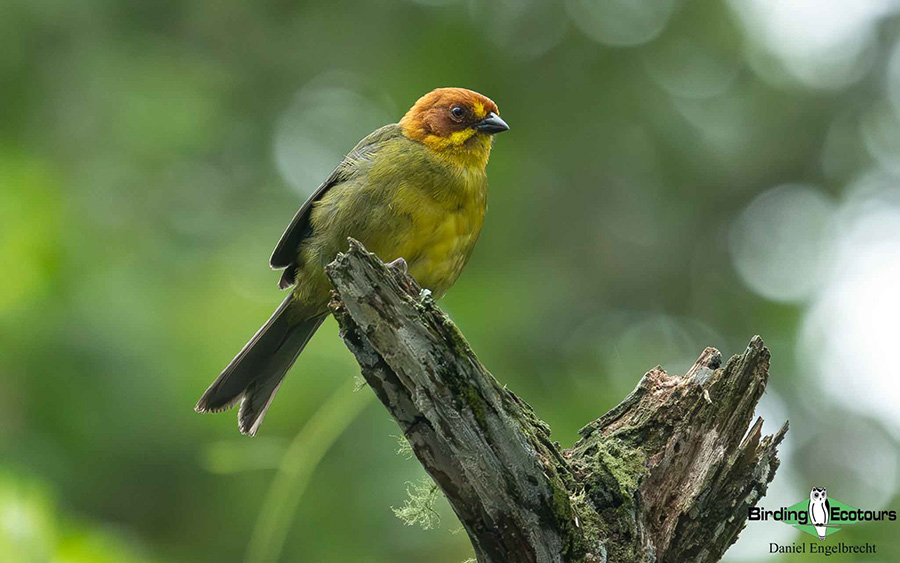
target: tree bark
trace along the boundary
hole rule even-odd
[[[670,376],[658,366],[644,375],[633,392],[612,410],[584,427],[576,444],[566,451],[550,439],[550,430],[527,403],[499,384],[481,363],[454,324],[403,270],[386,266],[356,241],[326,269],[335,289],[332,305],[343,339],[361,366],[361,373],[399,425],[420,462],[445,495],[470,537],[479,563],[690,561],[718,561],[744,526],[749,510],[764,494],[779,464],[775,451],[787,431],[787,423],[773,436],[761,436],[762,418],[749,425],[768,378],[769,352],[759,337],[754,337],[745,351],[724,364],[717,350],[708,347],[685,376]]]

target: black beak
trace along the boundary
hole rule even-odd
[[[493,112],[490,112],[488,116],[476,124],[476,129],[480,132],[491,134],[502,132],[509,130],[509,127],[506,122]]]

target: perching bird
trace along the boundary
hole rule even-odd
[[[808,507],[809,521],[815,528],[818,536],[820,540],[824,540],[826,536],[830,512],[830,504],[827,498],[827,492],[825,488],[815,487],[811,489]]]
[[[240,432],[254,436],[287,371],[328,314],[330,285],[323,268],[348,247],[347,237],[354,237],[386,263],[404,258],[411,276],[438,299],[454,284],[467,262],[481,230],[486,207],[487,190],[486,169],[495,133],[509,130],[494,102],[479,93],[461,88],[439,88],[420,98],[398,123],[383,126],[359,142],[297,212],[280,239],[269,262],[273,269],[284,269],[278,286],[294,289],[264,325],[215,380],[196,405],[197,412],[217,412],[241,403],[238,417]]]

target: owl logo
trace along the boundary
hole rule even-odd
[[[830,505],[827,496],[827,492],[825,488],[815,487],[811,489],[808,507],[809,521],[814,526],[820,540],[824,540],[826,536],[826,531],[828,526],[830,510]]]

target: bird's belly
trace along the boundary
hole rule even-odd
[[[397,237],[398,246],[394,250],[392,258],[403,257],[409,265],[409,273],[423,287],[432,291],[436,298],[440,298],[456,281],[469,258],[480,233],[483,221],[483,210],[472,209],[447,213],[427,214],[419,220],[411,222],[406,236]]]

